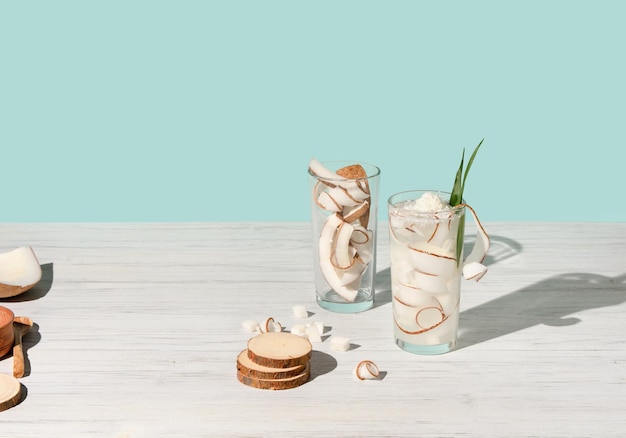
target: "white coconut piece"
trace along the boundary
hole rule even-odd
[[[418,310],[416,317],[416,322],[418,326],[424,329],[430,328],[440,323],[444,320],[445,316],[443,312],[440,308],[434,307],[429,307]]]
[[[261,328],[264,333],[277,332],[281,332],[283,328],[281,324],[276,321],[275,321],[273,317],[268,317],[265,322]]]
[[[373,232],[360,225],[355,225],[351,236],[350,243],[356,250],[361,260],[365,265],[369,264],[373,256]]]
[[[26,246],[17,248],[11,251],[0,254],[0,298],[6,298],[16,296],[34,287],[42,279],[42,270],[38,260],[34,252],[30,246]]]
[[[409,259],[413,267],[421,272],[428,274],[445,276],[448,277],[452,275],[457,267],[456,258],[437,253],[435,248],[428,250],[417,248],[411,245],[407,246],[411,250],[409,253]]]
[[[472,280],[479,281],[487,272],[488,268],[482,264],[477,262],[466,263],[463,267],[463,275],[466,280]]]
[[[357,364],[354,370],[355,377],[360,380],[371,380],[376,379],[380,376],[380,372],[379,368],[373,361],[369,360],[363,360]]]
[[[395,322],[399,329],[408,334],[419,334],[431,329],[444,321],[446,317],[439,305],[428,307],[412,307],[394,298],[392,301],[392,309]]]
[[[490,246],[490,239],[488,235],[485,231],[476,214],[472,207],[466,204],[463,204],[470,212],[477,226],[477,238],[472,249],[470,253],[466,258],[464,262],[467,263],[477,262],[482,263],[487,254],[488,250]]]
[[[352,225],[346,222],[341,222],[337,230],[335,239],[334,259],[338,268],[343,269],[347,269],[354,263],[353,254],[350,250],[350,241],[354,227]]]
[[[317,329],[320,335],[323,335],[325,327],[324,323],[321,321],[315,321],[311,323],[317,328]]]
[[[369,203],[367,199],[361,203],[351,207],[347,207],[343,209],[342,213],[345,221],[350,223],[355,221],[360,218],[369,211]]]
[[[258,322],[254,320],[250,319],[242,321],[242,326],[244,330],[251,333],[260,331],[260,326]]]
[[[296,318],[305,319],[308,317],[308,312],[305,306],[301,305],[294,305],[292,308],[293,314]]]
[[[445,212],[443,217],[441,217],[439,222],[437,222],[435,229],[428,241],[431,244],[437,246],[442,247],[446,240],[451,240],[455,241],[458,233],[459,222],[460,222],[459,216],[454,216],[453,212]]]
[[[362,201],[354,198],[348,190],[343,187],[338,186],[328,189],[328,195],[334,199],[340,206],[345,207],[354,207],[359,205]]]
[[[457,278],[454,275],[450,276],[428,274],[415,270],[411,272],[413,281],[410,284],[426,292],[433,294],[444,294],[449,292],[448,283],[451,278]]]
[[[322,191],[317,197],[317,204],[325,210],[331,212],[342,212],[343,208],[328,192]]]
[[[438,299],[416,287],[398,282],[394,282],[392,287],[393,293],[393,299],[397,300],[410,307],[430,307],[439,305]]]
[[[357,205],[365,201],[370,198],[370,193],[363,189],[362,185],[358,181],[350,180],[346,180],[348,181],[338,183],[345,190],[347,195],[358,203]]]
[[[330,340],[330,346],[331,350],[338,351],[342,351],[344,352],[349,350],[350,348],[350,340],[348,337],[338,336],[333,336]]]
[[[306,326],[306,334],[310,342],[314,343],[318,343],[322,341],[321,336],[321,335],[318,330],[318,328],[313,324],[311,324]]]
[[[336,200],[343,199],[344,196],[357,202],[351,206],[353,206],[367,199],[370,195],[367,186],[363,181],[355,180],[344,177],[333,171],[327,168],[320,162],[314,158],[309,161],[309,170],[320,179],[322,183],[332,188],[341,188],[343,193],[344,194],[338,194],[339,197],[335,197],[335,193],[330,193]],[[342,206],[350,206],[348,202]]]
[[[339,215],[335,214],[329,216],[323,226],[320,235],[318,249],[319,247],[320,268],[328,284],[332,289],[349,302],[354,302],[358,293],[358,288],[353,288],[342,285],[341,278],[344,272],[338,273],[332,263],[333,241],[338,228],[343,222]]]
[[[306,337],[307,337],[307,326],[303,324],[294,324],[291,328],[290,332],[295,335]]]
[[[361,262],[359,258],[355,258],[351,267],[344,271],[340,281],[343,286],[353,285],[357,289],[360,284],[361,277],[363,273],[367,266]]]
[[[312,158],[309,163],[309,170],[315,175],[320,178],[341,181],[346,179],[327,168],[320,162],[316,158]],[[322,182],[326,183],[325,181]]]

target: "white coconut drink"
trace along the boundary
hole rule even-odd
[[[395,342],[401,349],[418,354],[438,354],[447,352],[455,348],[458,332],[461,283],[462,278],[478,281],[486,273],[486,268],[482,263],[489,247],[489,239],[472,208],[462,201],[462,191],[467,173],[462,174],[463,164],[462,160],[452,193],[430,190],[416,190],[397,193],[391,196],[388,201],[391,271],[392,308]],[[477,224],[477,238],[470,254],[464,258],[463,245],[465,225],[465,216],[468,211]],[[477,147],[468,164],[469,168],[482,141]]]
[[[313,158],[309,163],[308,171],[310,176],[314,271],[317,303],[323,308],[340,313],[352,313],[366,310],[372,307],[374,299],[374,288],[377,211],[379,167],[364,163],[335,161],[322,163]]]

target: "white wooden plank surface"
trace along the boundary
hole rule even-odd
[[[0,224],[0,252],[31,244],[44,268],[44,279],[32,292],[0,303],[34,320],[36,328],[24,338],[31,370],[21,381],[27,395],[18,406],[0,413],[0,436],[39,437],[142,437],[285,436],[494,437],[617,437],[626,434],[626,224],[485,223],[494,243],[487,260],[490,270],[480,283],[463,282],[460,348],[450,353],[429,358],[403,352],[393,344],[391,317],[386,223],[381,224],[378,246],[377,305],[370,311],[352,315],[333,314],[315,306],[309,228],[307,223],[136,224]],[[236,381],[235,360],[250,336],[241,329],[242,320],[273,317],[288,328],[299,321],[291,315],[294,304],[304,304],[313,314],[307,321],[319,320],[331,327],[324,343],[314,344],[313,378],[300,388],[274,392],[249,388]],[[381,381],[358,382],[351,372],[360,359],[373,359],[386,374]],[[344,353],[331,351],[328,335],[349,336],[356,347]],[[12,356],[0,359],[0,372],[11,373]]]

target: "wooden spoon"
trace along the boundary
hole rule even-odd
[[[22,337],[31,329],[33,322],[30,318],[22,316],[16,316],[14,319],[14,335],[13,358],[13,376],[16,378],[20,378],[24,376],[24,355],[22,343]]]

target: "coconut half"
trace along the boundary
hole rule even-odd
[[[21,247],[5,253],[0,254],[0,298],[6,298],[16,296],[29,290],[41,280],[42,276],[42,270],[38,260],[31,247]]]

